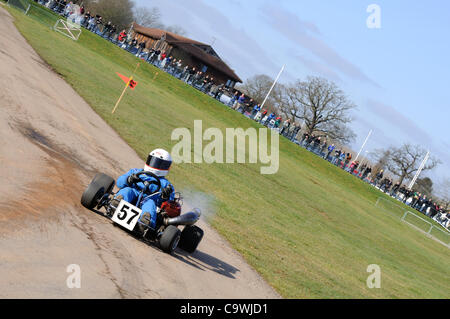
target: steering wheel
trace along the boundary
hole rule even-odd
[[[136,174],[135,174],[147,188],[152,184],[153,184],[157,186],[157,189],[152,193],[156,193],[160,191],[161,189],[161,183],[158,176],[151,172],[147,171],[142,171]],[[145,181],[140,178],[141,175],[144,175],[155,178],[151,181]]]

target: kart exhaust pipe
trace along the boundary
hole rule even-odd
[[[199,219],[200,217],[200,213],[198,212],[192,211],[181,215],[177,217],[167,219],[167,226],[170,225],[178,226],[179,225],[192,225],[196,223]]]

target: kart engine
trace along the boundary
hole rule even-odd
[[[177,217],[180,215],[181,211],[181,206],[179,202],[175,200],[170,200],[172,201],[166,201],[162,203],[161,207],[161,211],[165,212],[166,213],[168,217],[172,218]]]

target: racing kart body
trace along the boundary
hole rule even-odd
[[[107,175],[100,173],[95,176],[83,193],[81,199],[81,203],[86,209],[101,211],[99,210],[104,209],[103,215],[111,220],[114,224],[140,238],[147,243],[157,242],[162,250],[170,254],[178,247],[189,253],[194,253],[203,236],[203,230],[194,225],[199,219],[201,214],[199,209],[195,209],[187,213],[181,214],[182,199],[180,193],[175,193],[175,199],[162,202],[157,208],[156,228],[150,227],[150,218],[149,214],[141,211],[140,204],[145,197],[159,194],[161,189],[161,184],[158,177],[151,172],[141,171],[136,175],[145,186],[141,189],[137,202],[133,204],[123,200],[116,199],[113,190],[115,183],[114,179]],[[144,175],[155,178],[151,182],[145,181],[139,178]],[[149,191],[149,186],[153,184],[157,186],[154,192]],[[184,226],[182,231],[177,227]]]

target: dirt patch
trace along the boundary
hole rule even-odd
[[[87,174],[91,174],[91,171],[82,167],[80,163],[64,151],[60,149],[47,137],[28,124],[21,123],[14,126],[18,131],[32,143],[41,149],[47,156],[43,158],[43,163],[45,163],[45,167],[41,167],[39,175],[35,182],[23,185],[17,197],[11,199],[6,202],[0,202],[0,208],[2,212],[1,218],[3,221],[14,222],[26,216],[29,223],[31,219],[36,220],[37,217],[49,217],[59,213],[63,212],[65,207],[81,206],[76,199],[83,192],[82,184],[82,180],[79,173],[80,169]]]

